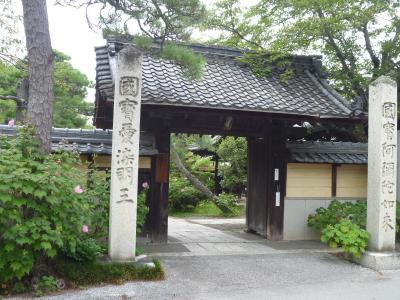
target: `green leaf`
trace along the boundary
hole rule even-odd
[[[34,196],[38,198],[42,198],[46,196],[47,195],[46,191],[42,190],[35,190],[34,192]]]
[[[42,249],[46,250],[50,250],[52,247],[50,243],[45,241],[46,242],[41,242],[40,246],[41,244]]]

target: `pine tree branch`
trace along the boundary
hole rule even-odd
[[[0,95],[0,100],[12,100],[19,104],[25,104],[26,102],[25,100],[16,96],[4,96]]]

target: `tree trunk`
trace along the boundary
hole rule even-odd
[[[51,149],[51,134],[52,124],[53,102],[54,97],[53,90],[53,54],[50,37],[46,4],[46,0],[22,0],[24,24],[26,39],[26,44],[28,53],[29,93],[28,105],[27,122],[34,126],[35,130],[40,142],[41,148],[44,153],[50,153]]]
[[[182,161],[178,153],[172,143],[171,144],[171,150],[176,167],[181,174],[183,176],[189,180],[193,185],[196,189],[208,198],[212,200],[219,209],[224,213],[231,213],[231,210],[226,206],[219,203],[218,198],[218,197],[211,192],[201,181],[188,170],[186,168],[182,162]]]

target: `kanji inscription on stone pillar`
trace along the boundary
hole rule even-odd
[[[396,82],[390,78],[385,76],[381,76],[370,85],[369,93],[368,130],[368,195],[367,230],[370,235],[369,246],[369,250],[376,251],[392,251],[395,247],[396,209],[397,137],[397,89]]]
[[[115,80],[115,86],[113,120],[111,176],[110,214],[109,227],[109,257],[114,261],[129,261],[134,260],[135,256],[136,238],[136,220],[137,198],[140,122],[142,57],[139,51],[132,46],[127,46],[118,53]]]

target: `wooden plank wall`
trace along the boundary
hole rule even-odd
[[[332,172],[332,168],[330,164],[311,164],[293,163],[289,163],[287,170],[287,184],[286,197],[331,197]]]
[[[337,197],[358,197],[367,198],[367,165],[340,165],[337,170],[338,174],[337,187]]]
[[[294,163],[289,163],[287,170],[287,184],[286,197],[305,198],[321,198],[332,197],[332,164],[316,164]],[[341,198],[365,198],[367,190],[367,165],[337,165],[337,180],[336,197]]]

